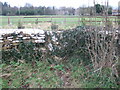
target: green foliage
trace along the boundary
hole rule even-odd
[[[52,64],[56,64],[59,63],[54,60],[55,59],[48,58],[46,59],[47,63]]]
[[[0,78],[0,89],[2,89],[2,86],[3,82],[2,78]],[[2,73],[1,71],[0,73]]]
[[[65,71],[64,66],[65,65],[56,65],[52,68],[62,71]]]
[[[51,27],[52,30],[58,30],[58,25],[54,24],[52,24]]]
[[[81,56],[79,57],[80,59],[78,60],[81,60],[85,62],[87,62],[89,59],[89,55],[86,48],[85,39],[86,35],[84,29],[86,28],[84,27],[79,26],[75,28],[76,29],[64,31],[63,33],[60,34],[62,35],[58,36],[55,32],[54,34],[55,36],[58,40],[59,45],[54,45],[56,44],[52,43],[53,45],[53,52],[52,50],[51,54],[62,58],[66,57],[69,58],[75,56]]]
[[[95,5],[96,13],[99,14],[103,14],[104,12],[107,8],[106,6],[98,4]],[[110,16],[112,13],[112,7],[108,7],[108,10],[107,12]]]
[[[112,7],[109,7],[108,12],[109,15],[112,15]]]
[[[89,56],[86,56],[82,55],[83,54],[86,52],[81,52],[81,54],[81,56],[77,55],[75,55],[70,58],[69,59],[67,62],[68,64],[69,62],[69,64],[74,66],[75,65],[80,65],[82,63],[86,65],[90,64],[91,62],[89,58],[87,57]]]
[[[17,62],[19,60],[26,60],[26,62],[34,61],[39,60],[40,60],[42,54],[40,50],[38,49],[35,50],[35,48],[37,48],[34,43],[30,42],[24,43],[26,42],[21,42],[18,46],[17,48],[13,48],[9,50],[3,50],[2,52],[2,56],[3,62],[4,62],[8,63],[12,60]]]
[[[38,17],[35,22],[35,24],[36,24],[40,23],[38,21]]]
[[[96,10],[96,13],[101,14],[99,13],[103,12],[103,8],[100,4],[96,4],[95,6]]]
[[[8,72],[12,73],[11,74],[8,78],[4,77],[2,77],[3,81],[2,86],[4,88],[53,88],[60,87],[60,78],[56,76],[54,72],[50,70],[50,64],[43,62],[37,61],[35,66],[33,68],[33,65],[29,63],[18,63],[20,64],[13,62],[11,63],[14,63],[10,65],[6,65],[3,69],[3,73],[2,73],[3,75],[7,73]],[[58,68],[58,66],[55,67]],[[9,70],[8,68],[9,66]]]
[[[18,23],[18,29],[24,29],[25,27],[23,25],[21,20],[19,20]]]
[[[2,11],[1,9],[2,12],[0,14],[3,15],[55,15],[56,14],[55,11],[56,10],[54,6],[53,8],[43,6],[35,7],[34,7],[31,5],[27,3],[24,7],[19,7],[21,8],[17,7],[12,7],[6,2],[4,3],[0,2],[0,4]]]
[[[82,26],[85,26],[86,24],[85,18],[81,18]]]
[[[34,15],[34,8],[32,7],[22,7],[20,13],[20,15]]]
[[[71,74],[69,75],[70,81],[68,82],[75,86],[71,86],[71,87],[78,88],[118,88],[119,86],[115,81],[115,79],[112,75],[111,77],[111,72],[110,68],[103,68],[100,73],[99,71],[95,72],[94,73],[94,69],[88,70],[88,66],[87,68],[81,64],[78,65],[68,66],[68,62],[67,64],[56,64],[58,65],[52,64],[47,63],[49,62],[40,61],[36,61],[36,63],[33,67],[33,64],[27,63],[16,62],[12,61],[10,65],[3,64],[2,67],[3,70],[2,75],[6,75],[7,76],[5,77],[2,77],[2,87],[5,88],[57,88],[64,87],[63,83],[65,82],[64,79],[62,80],[61,81],[62,75],[60,76],[59,76],[55,73],[59,73],[63,72],[63,77],[64,77],[66,73],[67,73]],[[70,68],[70,71],[66,71],[66,67]],[[9,75],[9,74],[11,75],[7,77],[8,74]]]
[[[113,26],[112,21],[108,20],[105,22],[106,27],[110,30]]]
[[[87,81],[84,80],[84,82],[87,84],[84,86],[92,88],[94,87],[95,88],[96,87],[101,88],[99,87],[106,88],[114,88],[118,87],[115,81],[113,81],[115,80],[111,78],[113,77],[108,77],[107,75],[107,71],[105,74],[101,75],[98,74],[100,73],[95,73],[91,75],[89,73],[89,77]],[[110,72],[109,71],[109,73],[110,73]],[[89,82],[90,82],[90,83],[89,84]]]
[[[112,72],[108,69],[110,68],[106,69],[108,68],[103,69],[101,72],[94,72],[94,70],[89,72],[88,73],[87,69],[83,66],[78,67],[80,66],[74,66],[72,73],[72,77],[77,80],[79,81],[77,82],[81,82],[81,88],[117,88],[120,86],[116,84],[118,83],[115,82],[115,78],[109,74]]]

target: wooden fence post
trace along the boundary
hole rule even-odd
[[[120,0],[118,3],[118,21],[119,31],[120,29]]]
[[[80,16],[78,16],[78,24],[80,24]]]
[[[64,24],[66,24],[66,16],[64,19]]]
[[[8,16],[8,26],[10,23],[10,18]]]
[[[53,19],[51,15],[51,23]]]
[[[0,62],[1,64],[2,54],[2,42],[0,42]],[[2,40],[1,39],[1,41],[2,41]]]

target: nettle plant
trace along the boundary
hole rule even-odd
[[[58,30],[58,25],[56,23],[52,23],[51,28],[51,30]]]
[[[18,29],[24,29],[25,27],[24,28],[23,23],[20,19],[18,22]]]
[[[82,16],[81,21],[82,26],[86,26],[86,21],[84,17],[83,18]]]
[[[35,24],[38,24],[39,23],[38,18],[35,20]]]

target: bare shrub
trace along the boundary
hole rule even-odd
[[[86,34],[88,34],[88,38],[86,40],[86,45],[88,49],[91,59],[92,63],[93,63],[93,67],[95,72],[97,71],[101,71],[104,68],[110,68],[112,70],[111,75],[113,75],[113,74],[117,76],[115,77],[120,77],[118,76],[118,72],[116,68],[116,67],[118,64],[118,56],[116,50],[117,49],[116,45],[117,41],[116,39],[118,34],[116,34],[116,29],[111,28],[111,30],[110,28],[108,32],[108,30],[104,30],[107,28],[100,28],[94,27],[96,28],[91,28],[89,33]]]

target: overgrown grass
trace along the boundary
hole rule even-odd
[[[100,73],[94,73],[93,71],[89,72],[88,71],[86,67],[82,65],[70,66],[67,64],[50,64],[49,62],[45,61],[37,61],[37,62],[33,64],[34,63],[17,62],[17,63],[12,61],[11,64],[7,65],[8,64],[1,64],[0,66],[2,70],[2,73],[0,82],[2,82],[2,88],[63,88],[61,87],[68,88],[116,88],[120,87],[120,86],[118,86],[112,78],[107,76],[108,74],[109,76],[109,68],[107,69],[102,69],[104,70],[104,74],[103,72],[101,76]]]
[[[60,78],[55,75],[53,70],[52,72],[50,69],[50,64],[42,62],[37,62],[35,65],[35,67],[33,64],[27,63],[23,63],[19,62],[17,63],[13,62],[12,61],[10,65],[2,64],[3,67],[1,68],[3,69],[2,72],[3,77],[2,80],[3,80],[2,87],[5,88],[21,88],[19,87],[23,88],[27,87],[32,88],[39,88],[41,87],[46,88],[44,87],[48,88],[57,87],[61,87],[59,86],[60,84]],[[6,73],[6,77],[5,75]]]

